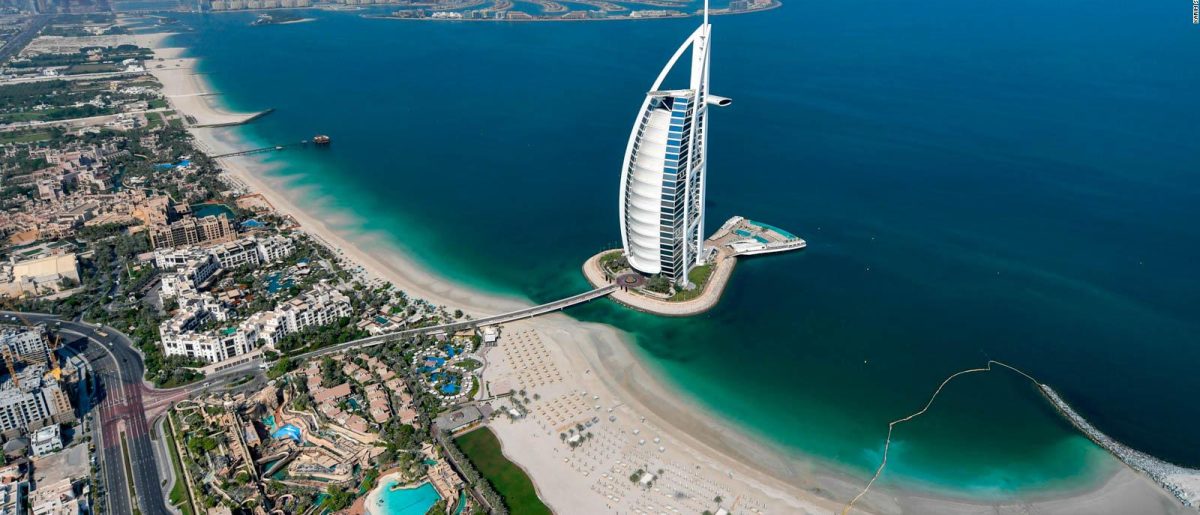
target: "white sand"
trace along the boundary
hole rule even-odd
[[[401,475],[397,472],[378,477],[376,487],[368,493],[365,503],[365,507],[366,513],[373,515],[383,515],[381,510],[377,507],[381,505],[381,496],[383,492],[387,487],[388,483],[394,479],[398,480]]]
[[[529,473],[545,502],[559,513],[665,512],[694,513],[717,506],[708,495],[721,495],[724,507],[736,513],[836,513],[866,480],[848,477],[750,438],[658,381],[655,374],[632,354],[629,338],[608,326],[579,322],[560,313],[505,326],[501,347],[488,350],[486,382],[508,382],[542,398],[531,403],[536,412],[514,424],[502,419],[493,424],[507,455]],[[460,309],[477,316],[504,312],[530,304],[526,300],[485,294],[451,283],[425,270],[379,236],[361,231],[359,221],[323,201],[318,191],[300,191],[250,158],[225,158],[222,163],[231,176],[267,198],[281,213],[293,215],[307,233],[322,239],[375,277],[383,278],[416,297]],[[1082,492],[1070,492],[1040,500],[999,505],[958,501],[879,488],[858,506],[879,513],[1173,513],[1183,509],[1171,497],[1144,478],[1120,464],[1106,483]],[[178,71],[195,64],[180,62],[178,67],[154,70],[176,110],[200,120],[226,120],[233,116],[200,94],[210,92],[198,74]],[[203,150],[212,154],[246,148],[227,129],[191,128]],[[573,452],[557,436],[566,428],[555,423],[569,418],[600,421],[589,429],[595,436]],[[525,330],[538,337],[551,361],[530,364],[525,356],[504,347]],[[628,479],[634,468],[664,469],[654,491],[637,488]],[[553,366],[561,380],[531,386],[518,381],[550,376],[529,376],[532,370],[546,371]]]
[[[134,44],[153,49],[155,53],[154,59],[145,63],[147,71],[162,83],[162,92],[178,112],[193,118],[195,126],[214,126],[235,125],[247,121],[260,113],[237,113],[226,110],[215,101],[215,93],[208,85],[201,74],[196,71],[197,59],[182,57],[187,50],[183,48],[165,46],[165,40],[172,34],[140,34],[127,36]]]

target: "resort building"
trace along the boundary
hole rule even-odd
[[[150,231],[150,239],[152,247],[156,249],[207,243],[221,243],[231,241],[235,238],[235,232],[226,216],[212,215],[200,218],[187,217],[172,223],[153,227]]]
[[[233,268],[244,265],[255,266],[265,263],[270,263],[284,259],[293,252],[294,246],[289,238],[283,236],[276,235],[272,236],[256,237],[252,236],[235,241],[212,247],[208,250],[217,258],[223,268]]]
[[[315,289],[307,293],[291,300],[279,307],[276,311],[285,319],[287,332],[297,332],[310,327],[330,324],[340,319],[352,315],[348,297],[339,291],[331,289]]]
[[[259,237],[252,236],[235,241],[202,248],[157,249],[154,253],[155,266],[164,271],[161,292],[164,298],[170,298],[187,292],[193,292],[202,288],[203,284],[219,270],[234,268],[241,266],[256,266],[266,263],[271,263],[284,259],[294,251],[294,246],[289,238],[281,236]]]
[[[233,326],[213,331],[195,331],[211,319],[224,320],[227,315],[217,300],[208,294],[188,295],[180,298],[181,307],[175,316],[159,325],[165,354],[169,356],[178,355],[214,363],[224,361],[256,350],[260,341],[269,347],[277,343],[285,336],[312,327],[330,324],[351,314],[349,298],[341,292],[326,286],[317,287],[283,304],[273,311],[257,313]]]
[[[704,234],[704,216],[707,143],[707,114],[709,105],[727,106],[731,100],[709,94],[709,63],[711,30],[705,5],[704,22],[690,35],[669,60],[646,95],[631,131],[623,161],[620,188],[620,227],[624,253],[631,267],[642,273],[650,275],[660,274],[678,285],[686,285],[688,272],[693,266],[705,263]],[[679,59],[689,49],[691,56],[690,84],[687,89],[659,89]]]
[[[198,289],[221,268],[221,264],[211,253],[198,249],[180,249],[180,250],[155,251],[155,263],[157,267],[164,271],[161,281],[161,293],[164,298],[170,298],[178,295],[186,291],[194,291]]]

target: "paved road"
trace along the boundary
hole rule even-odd
[[[9,58],[15,55],[27,45],[47,23],[51,19],[51,15],[38,15],[33,17],[25,27],[16,35],[0,48],[0,61],[5,61]]]
[[[60,319],[56,316],[41,314],[24,314],[25,318],[34,323],[46,323],[65,336],[65,344],[90,362],[98,387],[93,399],[98,401],[97,449],[101,460],[106,492],[101,501],[106,505],[106,513],[119,514],[132,513],[133,501],[130,497],[121,444],[121,435],[125,434],[125,443],[128,449],[138,507],[143,514],[156,514],[168,512],[159,486],[160,480],[150,437],[150,426],[146,418],[142,397],[145,386],[142,381],[143,367],[141,357],[132,348],[132,342],[124,335],[110,328],[104,328],[105,336],[98,333],[95,327],[89,324]]]

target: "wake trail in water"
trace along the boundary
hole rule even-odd
[[[985,367],[962,370],[952,374],[942,381],[923,407],[918,411],[889,423],[881,461],[874,474],[863,490],[845,505],[841,514],[847,515],[868,492],[882,474],[886,466],[893,434],[896,426],[914,419],[926,413],[946,386],[956,378],[970,374],[993,371],[993,366],[999,366],[1021,375],[1038,387],[1043,396],[1057,408],[1059,412],[1087,437],[1132,468],[1149,476],[1185,505],[1194,507],[1200,504],[1200,471],[1177,466],[1132,449],[1114,440],[1101,432],[1072,410],[1068,404],[1052,389],[1029,374],[1015,367],[996,360],[988,360]]]

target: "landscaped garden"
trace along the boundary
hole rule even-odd
[[[482,428],[456,438],[454,442],[482,475],[495,489],[501,496],[510,513],[538,515],[543,514],[550,515],[551,511],[539,498],[532,482],[523,470],[503,456],[499,441],[489,429]]]

